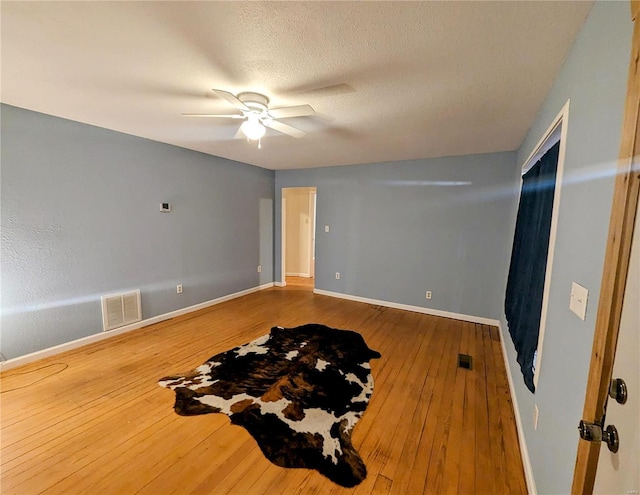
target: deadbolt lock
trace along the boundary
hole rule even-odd
[[[584,420],[581,420],[578,427],[580,435],[580,437],[584,440],[592,442],[598,442],[602,441],[602,429],[599,425],[592,423],[585,422]]]
[[[580,437],[584,440],[592,442],[605,442],[609,450],[614,453],[618,452],[619,446],[619,436],[616,427],[613,425],[608,425],[604,431],[599,425],[581,420],[578,429],[579,429]]]

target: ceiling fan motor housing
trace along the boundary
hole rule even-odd
[[[260,113],[266,112],[268,109],[269,98],[266,96],[258,93],[250,92],[244,92],[237,95],[237,98],[248,107]]]

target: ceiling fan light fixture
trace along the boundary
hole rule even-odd
[[[214,93],[225,100],[242,113],[240,114],[181,114],[185,116],[198,117],[245,119],[236,134],[241,134],[251,141],[257,141],[260,149],[260,139],[266,135],[266,128],[270,128],[277,133],[281,133],[296,138],[302,138],[306,133],[301,130],[280,121],[282,119],[311,116],[315,114],[315,110],[310,105],[301,105],[277,108],[269,111],[269,98],[262,94],[251,92],[239,93],[237,96],[227,91],[217,89],[213,89]]]
[[[250,140],[259,140],[263,137],[266,132],[266,128],[260,121],[258,115],[250,114],[247,121],[244,122],[241,126],[241,130],[246,137]]]

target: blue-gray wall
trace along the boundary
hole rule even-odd
[[[275,218],[275,276],[278,281],[281,276],[281,200],[283,187],[317,186],[316,288],[340,293],[468,315],[496,319],[500,318],[513,231],[512,215],[516,202],[515,194],[518,177],[514,153],[497,153],[388,163],[282,171],[276,171]],[[434,294],[430,301],[424,297],[428,289]],[[324,225],[330,225],[329,234],[324,231]],[[340,272],[341,279],[336,281],[335,272]]]
[[[516,362],[515,353],[503,320],[503,330],[512,373],[515,380],[516,394],[538,491],[542,494],[570,492],[578,440],[577,425],[582,415],[594,331],[614,182],[614,172],[619,149],[631,42],[632,26],[628,2],[596,2],[546,100],[518,153],[518,166],[522,165],[566,101],[570,98],[565,166],[545,337],[537,391],[534,396],[525,388]],[[586,319],[582,321],[569,310],[569,297],[572,280],[584,286],[590,291]],[[534,402],[539,406],[538,430],[533,429]]]
[[[1,352],[8,359],[102,331],[100,295],[140,287],[144,319],[273,281],[273,212],[274,172],[96,127],[3,105],[1,109],[2,148],[1,153],[2,303]],[[160,202],[171,202],[172,213],[160,213]],[[176,295],[176,284],[183,284],[185,292]],[[259,263],[264,269],[257,273]]]

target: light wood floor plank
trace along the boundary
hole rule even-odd
[[[449,433],[446,439],[444,466],[442,472],[441,492],[444,494],[457,494],[459,491],[459,484],[461,453],[462,446],[464,441],[463,432],[464,410],[462,407],[451,407],[451,418],[449,426]],[[465,389],[467,370],[460,368],[456,368],[455,381],[451,391],[453,404],[464,404]],[[462,328],[460,345],[458,351],[467,355],[468,349],[469,332],[465,331],[466,324]]]
[[[475,490],[475,455],[476,429],[475,416],[477,407],[474,371],[477,366],[476,354],[475,324],[471,323],[465,323],[465,328],[468,338],[467,348],[466,353],[472,357],[471,370],[465,371],[465,395],[463,405],[463,411],[462,442],[460,456],[461,468],[459,474],[459,480],[458,493],[463,495],[468,494],[473,494]]]
[[[486,355],[485,351],[482,325],[475,324],[474,329],[476,348],[476,354],[474,358],[474,373],[476,385],[475,389],[477,402],[477,407],[475,413],[476,422],[475,437],[475,482],[474,493],[492,495],[496,493],[493,481],[493,477],[499,468],[491,464],[488,404],[485,363]],[[491,471],[491,475],[486,474]]]
[[[426,474],[426,478],[422,483],[424,493],[441,493],[444,473],[444,464],[447,454],[447,449],[451,427],[451,418],[453,411],[452,403],[457,371],[457,356],[460,345],[462,330],[463,326],[449,319],[448,332],[451,336],[449,351],[445,353],[444,358],[445,365],[443,388],[437,399],[438,410],[436,425],[434,431],[433,444]]]
[[[3,495],[102,494],[106,495],[151,494],[316,494],[329,495],[451,493],[526,493],[516,428],[497,329],[474,324],[312,294],[307,283],[265,290],[4,372],[0,377],[0,482]],[[157,385],[159,378],[195,368],[214,355],[268,333],[272,325],[291,327],[312,322],[358,331],[382,357],[371,362],[376,387],[370,405],[352,435],[353,443],[367,465],[368,477],[354,489],[341,488],[313,470],[279,468],[266,460],[252,437],[222,414],[182,417],[173,412],[174,393]],[[457,354],[462,352],[473,356],[473,370],[464,370],[457,367]]]
[[[507,493],[523,493],[527,491],[525,481],[523,477],[518,475],[518,466],[510,461],[515,457],[520,457],[519,443],[515,421],[510,421],[509,418],[513,417],[514,413],[512,401],[506,376],[506,372],[498,329],[494,327],[490,329],[492,336],[493,364],[496,371],[495,375],[498,404],[500,408],[501,430],[501,450],[502,464],[505,471],[506,489]]]
[[[411,420],[406,422],[410,424],[408,433],[399,457],[389,460],[381,474],[392,480],[392,493],[406,493],[410,480],[410,475],[421,469],[425,469],[420,463],[429,457],[421,454],[420,446],[425,447],[426,443],[422,441],[427,416],[433,395],[436,382],[435,378],[440,361],[443,356],[447,333],[437,325],[429,342],[429,347],[421,354],[424,361],[422,371],[416,374],[421,378],[419,387],[414,391],[415,407]],[[436,323],[444,324],[444,320]]]
[[[435,359],[425,375],[430,383],[426,384],[429,395],[422,407],[426,407],[424,419],[419,427],[417,446],[414,453],[408,450],[406,459],[398,464],[398,469],[393,479],[392,492],[396,494],[407,493],[422,493],[430,462],[438,422],[439,406],[444,390],[444,378],[446,374],[446,368],[445,363],[450,352],[454,336],[448,329],[449,320],[440,320],[436,330],[437,338],[433,349]],[[412,467],[408,470],[404,470],[405,464]]]

